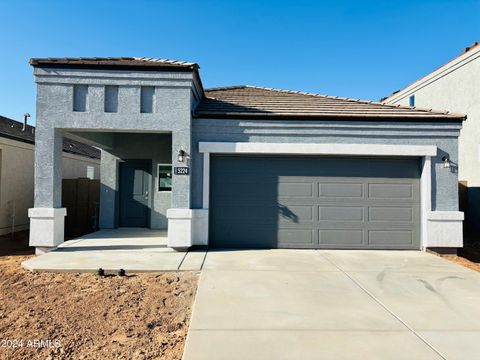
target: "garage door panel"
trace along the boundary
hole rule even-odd
[[[321,221],[359,221],[364,222],[364,207],[340,206],[319,206],[319,215],[318,219]]]
[[[368,233],[368,243],[375,245],[403,245],[413,245],[414,236],[412,231],[406,230],[370,230]]]
[[[263,248],[267,247],[274,248],[280,247],[297,248],[311,248],[315,244],[313,231],[310,227],[306,228],[284,228],[277,232],[275,226],[267,226],[259,224],[252,224],[245,226],[241,224],[231,224],[230,226],[220,227],[211,234],[213,237],[218,236],[224,236],[221,242],[214,242],[215,247],[236,248]],[[218,230],[218,234],[214,233]]]
[[[403,199],[413,199],[413,184],[385,183],[374,183],[368,185],[368,197],[371,199],[390,199],[394,198]]]
[[[233,248],[240,248],[244,247],[255,248],[263,248],[268,247],[273,248],[277,247],[277,243],[278,241],[275,232],[277,226],[272,226],[256,224],[252,224],[246,225],[238,223],[234,224],[221,224],[217,227],[213,228],[210,235],[212,239],[212,245],[216,247]],[[222,239],[222,241],[214,241],[217,239]]]
[[[309,222],[313,220],[313,216],[314,210],[312,206],[297,206],[293,205],[287,206],[279,204],[278,209],[278,220],[281,222],[292,222],[294,223]]]
[[[228,183],[222,184],[218,184],[218,189],[216,193],[220,201],[229,201],[233,192],[239,194],[244,194],[243,199],[277,199],[278,193],[277,189],[272,187],[270,182],[266,184],[259,183],[253,184]]]
[[[285,228],[278,231],[278,241],[280,245],[291,247],[298,247],[296,246],[305,247],[312,247],[314,244],[314,235],[313,230],[309,229],[291,228]]]
[[[411,207],[369,207],[369,221],[376,221],[399,222],[408,222],[410,223],[414,221],[414,209]]]
[[[313,197],[313,183],[289,182],[280,182],[278,185],[278,189],[275,189],[278,193],[279,198],[292,197]]]
[[[261,204],[263,206],[258,206],[259,204],[249,204],[245,205],[228,203],[223,205],[220,212],[214,212],[217,221],[236,222],[244,223],[247,221],[250,223],[269,224],[267,223],[276,224],[279,222],[299,223],[312,222],[314,217],[314,210],[313,206],[307,206],[303,205],[299,206],[292,205],[286,206],[281,204],[273,205],[269,205]]]
[[[420,241],[420,168],[418,159],[394,159],[266,157],[245,157],[211,156],[210,241],[213,247],[256,247],[309,248],[394,249],[418,249]]]
[[[319,230],[319,243],[327,245],[344,245],[350,246],[354,245],[356,246],[363,245],[364,231],[361,229],[343,230],[345,229],[325,229],[323,230]]]
[[[319,183],[319,197],[349,198],[363,198],[364,195],[363,184],[359,183],[342,183],[338,182],[336,183],[333,182],[329,183]]]
[[[247,223],[272,224],[276,225],[278,221],[278,210],[276,206],[264,206],[260,207],[258,206],[226,204],[222,207],[220,212],[215,212],[215,217],[219,222],[234,223],[238,223],[242,224]]]

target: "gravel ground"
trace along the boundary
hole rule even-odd
[[[91,274],[34,274],[22,269],[19,264],[29,257],[29,250],[24,247],[12,248],[7,252],[4,245],[0,251],[0,358],[5,359],[181,359],[199,274],[195,272],[173,272],[153,274],[134,274],[123,277],[113,276],[101,277]]]

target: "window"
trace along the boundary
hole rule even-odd
[[[415,96],[413,95],[409,97],[409,106],[414,107],[415,105]]]
[[[73,111],[80,112],[85,112],[87,109],[87,104],[88,86],[86,85],[74,85],[73,90]]]
[[[158,167],[158,179],[159,177],[158,186],[158,191],[171,191],[172,187],[171,182],[172,184],[172,165],[170,164],[159,164]]]
[[[142,86],[141,89],[141,107],[140,112],[143,113],[152,113],[153,111],[154,96],[155,92],[155,88],[151,86]]]
[[[116,113],[118,110],[118,86],[105,86],[104,99],[104,112],[111,113]]]
[[[87,166],[87,178],[91,179],[92,180],[94,179],[95,175],[95,167],[93,166]]]

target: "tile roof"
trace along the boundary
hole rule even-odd
[[[23,142],[34,144],[35,142],[35,127],[27,125],[24,131],[23,129],[23,123],[4,117],[0,115],[0,137],[4,137]],[[93,147],[77,141],[64,137],[63,140],[63,151],[66,152],[78,155],[95,159],[100,159],[100,150]]]
[[[435,111],[431,109],[422,109],[413,107],[389,105],[368,101],[294,91],[250,86],[232,86],[228,87],[205,89],[205,97],[195,111],[195,116],[201,118],[218,118],[303,119],[344,118],[348,119],[385,118],[407,121],[461,121],[466,119],[465,115],[451,113],[447,111]]]
[[[196,63],[173,60],[141,57],[108,57],[104,58],[98,57],[80,57],[76,58],[31,58],[29,64],[35,67],[52,67],[87,68],[109,68],[132,69],[142,68],[148,70],[165,70],[174,69],[178,71],[187,71],[196,70],[200,67]]]

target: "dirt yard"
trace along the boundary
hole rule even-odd
[[[460,256],[448,255],[443,255],[442,257],[446,259],[454,262],[458,264],[466,267],[476,271],[480,271],[480,263],[471,261],[465,258]]]
[[[14,247],[4,245],[11,242],[0,238],[0,358],[5,359],[181,359],[199,273],[191,272],[175,272],[156,274],[137,274],[124,277],[113,276],[101,277],[91,274],[34,274],[20,268],[20,263],[30,256],[31,251],[21,244],[26,239],[16,239]]]
[[[455,262],[463,266],[467,267],[476,271],[480,271],[480,249],[479,245],[480,241],[474,241],[470,240],[469,242],[468,240],[464,242],[464,248],[458,250],[458,256],[447,255],[443,257],[447,259]]]
[[[22,261],[33,255],[32,249],[28,248],[28,232],[14,234],[16,238],[0,237],[0,359],[181,359],[199,274],[194,272],[175,272],[156,274],[137,274],[124,277],[113,276],[101,277],[91,274],[33,274],[19,267]],[[444,256],[449,260],[480,272],[480,247],[467,246],[459,251],[459,256]]]

